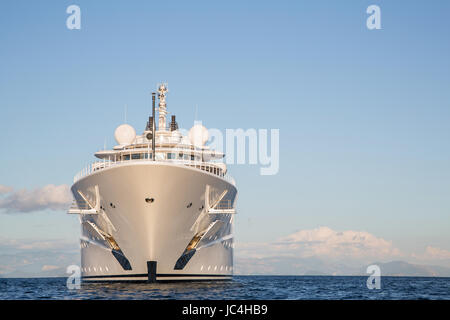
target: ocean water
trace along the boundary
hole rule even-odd
[[[115,283],[83,283],[80,289],[69,290],[66,285],[66,278],[28,278],[0,279],[0,300],[19,299],[57,299],[61,300],[74,299],[100,299],[104,300],[117,299],[212,299],[216,300],[231,299],[281,299],[285,300],[308,299],[387,299],[391,300],[406,299],[410,300],[423,299],[450,299],[450,278],[416,277],[381,277],[381,289],[368,290],[366,284],[367,277],[350,276],[236,276],[232,280],[219,282],[209,281],[162,283],[149,284]]]

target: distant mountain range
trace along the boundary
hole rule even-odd
[[[235,274],[252,275],[338,275],[348,276],[355,275],[367,276],[366,270],[368,265],[359,266],[355,263],[343,263],[324,261],[317,258],[274,257],[258,259],[256,258],[235,258]],[[437,277],[450,277],[450,268],[439,266],[413,264],[403,261],[392,261],[384,263],[378,262],[371,263],[379,266],[381,271],[381,276],[414,276]]]
[[[42,278],[53,277],[66,277],[70,276],[66,272],[65,268],[61,267],[59,267],[59,268],[51,270],[35,272],[29,272],[21,270],[16,270],[12,272],[1,274],[0,273],[0,278],[39,278],[44,277]]]
[[[412,264],[402,261],[391,261],[393,262],[381,263],[372,263],[379,266],[382,274],[382,276],[416,276],[439,277],[450,277],[450,268],[443,267],[439,266],[423,265]]]

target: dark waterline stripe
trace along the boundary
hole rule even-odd
[[[156,274],[156,277],[232,277],[232,275],[227,275],[219,274],[221,275],[213,274]],[[146,277],[149,275],[145,274],[125,274],[123,275],[107,275],[87,276],[83,276],[82,279],[92,279],[111,278],[134,277]]]

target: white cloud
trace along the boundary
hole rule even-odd
[[[51,240],[45,241],[46,240],[40,241],[33,241],[17,244],[15,248],[21,250],[46,250],[61,249],[65,248],[67,244],[64,242]]]
[[[0,186],[0,195],[3,191],[4,196],[0,198],[0,209],[7,213],[40,211],[45,209],[58,210],[62,210],[66,209],[72,200],[72,197],[70,193],[70,189],[68,185],[62,185],[56,186],[51,184],[43,187],[28,191],[29,190],[23,189],[14,191],[11,187]]]
[[[8,186],[2,185],[0,185],[0,195],[8,193],[13,191],[13,188]]]
[[[61,268],[59,266],[51,265],[44,265],[43,267],[42,265],[41,271],[48,271],[57,269]]]
[[[438,247],[427,246],[425,253],[426,256],[430,259],[450,259],[450,251],[448,250],[437,248]]]
[[[446,262],[450,263],[450,251],[436,247],[431,246],[427,246],[424,252],[420,254],[415,253],[411,255],[418,261],[425,262],[423,261],[435,263]]]
[[[60,239],[11,239],[0,236],[0,253],[11,252],[26,252],[33,251],[37,252],[42,251],[51,251],[56,252],[69,250],[78,249],[77,242],[74,242],[74,240]],[[77,239],[77,236],[74,236],[74,239]]]
[[[236,265],[235,270],[237,274],[336,274],[345,275],[364,274],[366,265],[373,263],[394,260],[406,257],[391,242],[364,231],[336,231],[328,227],[320,227],[314,229],[302,230],[268,243],[236,243],[235,257]]]
[[[76,236],[73,240],[65,239],[9,239],[0,236],[0,276],[7,277],[24,277],[49,276],[65,276],[66,267],[73,264],[79,264],[80,254],[79,244]]]
[[[277,250],[291,252],[294,254],[299,254],[304,257],[319,256],[323,256],[333,258],[341,258],[346,257],[356,259],[366,259],[394,257],[400,255],[400,251],[392,246],[392,242],[375,236],[365,231],[351,231],[351,230],[340,232],[331,229],[327,227],[321,227],[311,230],[302,230],[282,238],[273,244]]]
[[[246,257],[258,258],[275,257],[287,257],[308,258],[312,257],[339,260],[344,260],[349,259],[367,262],[379,259],[380,260],[397,257],[401,255],[400,251],[393,246],[392,242],[386,240],[375,236],[365,231],[345,231],[339,232],[326,227],[319,227],[319,228],[308,230],[302,230],[281,238],[274,242],[268,243],[245,243],[237,244],[236,249],[237,254]]]

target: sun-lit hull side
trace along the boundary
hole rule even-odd
[[[81,200],[80,193],[95,203],[97,187],[100,198],[100,213],[80,215],[82,233],[81,242],[81,268],[83,281],[147,281],[150,277],[149,262],[156,262],[156,280],[215,280],[230,279],[233,272],[233,247],[232,228],[234,217],[232,213],[208,214],[206,197],[216,200],[228,190],[223,198],[234,207],[237,191],[234,185],[217,176],[201,170],[175,164],[149,161],[137,162],[130,162],[97,171],[77,181],[72,187],[72,192],[76,200]],[[211,228],[197,245],[195,253],[191,253],[187,262],[180,270],[176,270],[175,266],[193,237],[217,220],[216,228]]]

